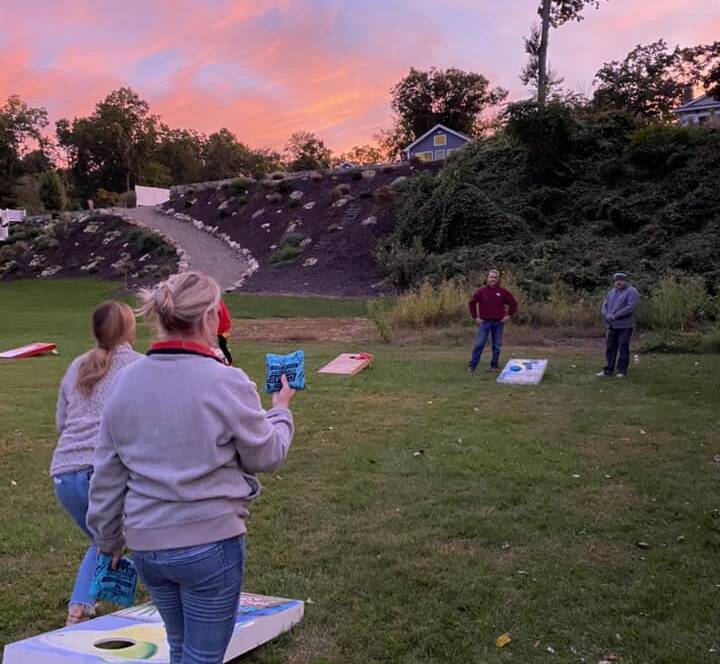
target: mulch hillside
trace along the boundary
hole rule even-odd
[[[162,207],[214,226],[250,251],[261,267],[242,286],[243,292],[329,295],[334,296],[366,296],[383,292],[385,287],[377,271],[374,255],[377,242],[394,228],[393,185],[423,169],[437,170],[437,164],[417,167],[407,165],[389,166],[363,170],[319,172],[268,179],[261,182],[246,180],[220,186],[192,188],[173,198]],[[293,246],[280,257],[276,253],[286,245]]]
[[[53,278],[86,277],[126,281],[129,287],[154,282],[176,271],[178,260],[177,251],[156,233],[134,226],[115,215],[100,214],[74,218],[66,217],[42,223],[30,221],[12,225],[9,240],[0,243],[0,280],[12,280],[28,278]]]

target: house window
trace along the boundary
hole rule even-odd
[[[446,158],[446,150],[442,149],[440,150],[435,150],[434,157],[435,155],[435,160],[441,160]]]
[[[434,137],[434,145],[435,147],[440,146],[445,146],[447,143],[447,136],[444,134],[440,134],[435,136]]]
[[[704,124],[708,121],[709,117],[710,116],[699,116],[698,118],[698,122],[700,125]]]
[[[422,161],[433,161],[433,152],[431,151],[424,151],[422,152],[416,152],[415,156]]]

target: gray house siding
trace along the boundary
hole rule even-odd
[[[441,128],[439,128],[408,150],[408,158],[418,157],[424,160],[433,161],[445,159],[448,155],[448,151],[452,151],[461,148],[470,141],[460,137]]]

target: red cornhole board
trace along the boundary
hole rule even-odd
[[[57,345],[49,343],[44,343],[36,342],[0,353],[0,359],[17,359],[30,357],[49,353],[55,351]]]
[[[370,365],[372,360],[372,355],[368,353],[343,353],[321,368],[318,373],[324,374],[347,375],[355,375]]]

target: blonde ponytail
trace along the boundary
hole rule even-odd
[[[95,309],[92,315],[92,330],[97,342],[97,346],[83,355],[79,365],[76,383],[76,388],[82,395],[89,397],[98,383],[107,375],[112,363],[112,355],[114,351],[120,344],[133,341],[135,329],[134,313],[127,304],[116,302],[105,302]]]
[[[150,289],[143,289],[139,295],[141,303],[138,313],[143,316],[157,321],[160,337],[177,336],[185,337],[196,335],[213,338],[217,330],[205,329],[207,325],[207,314],[212,311],[217,311],[220,299],[220,288],[213,279],[199,272],[190,271],[174,275]]]

